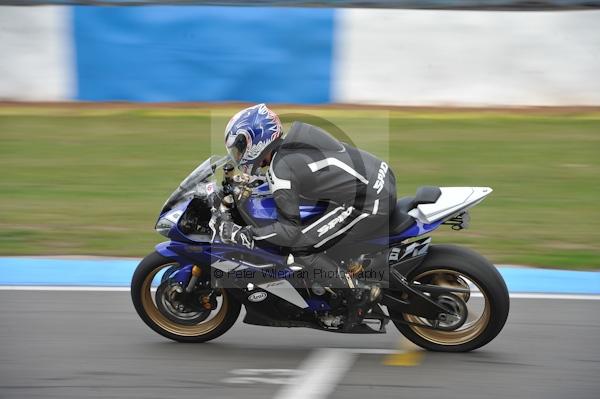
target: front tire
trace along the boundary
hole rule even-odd
[[[141,319],[153,330],[164,337],[180,342],[196,343],[205,342],[219,337],[231,328],[238,318],[242,306],[226,289],[220,289],[220,302],[207,318],[198,318],[198,324],[179,323],[173,318],[161,311],[153,299],[153,290],[152,283],[157,274],[162,270],[172,270],[178,266],[176,262],[164,257],[156,252],[154,252],[144,258],[135,270],[131,284],[131,295],[134,306]]]
[[[465,303],[479,301],[482,305],[481,315],[469,314],[466,324],[455,330],[442,330],[403,324],[398,319],[431,327],[435,323],[409,314],[390,314],[398,330],[408,339],[419,346],[432,351],[455,352],[464,352],[476,349],[488,343],[500,333],[507,319],[509,311],[509,297],[506,285],[502,277],[494,266],[486,259],[480,255],[468,249],[449,245],[437,245],[431,247],[423,263],[407,276],[408,282],[416,282],[446,286],[453,286],[477,288],[481,293],[482,299],[472,300],[473,295],[463,294],[458,294]]]

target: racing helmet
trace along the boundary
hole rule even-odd
[[[232,160],[239,169],[244,173],[252,175],[257,175],[261,173],[261,168],[268,166],[270,159],[266,158],[277,145],[282,135],[282,126],[278,116],[263,103],[241,110],[231,118],[225,130],[225,142],[226,148]]]

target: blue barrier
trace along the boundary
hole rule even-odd
[[[70,286],[128,286],[134,271],[140,260],[112,259],[101,260],[75,259],[54,259],[18,257],[16,258],[0,258],[0,285],[47,285]]]
[[[75,7],[73,17],[78,93],[77,100],[94,101],[122,100],[158,102],[181,101],[222,101],[234,99],[247,102],[312,103],[330,103],[334,11],[329,9],[198,7],[157,6],[153,7]]]
[[[198,0],[0,0],[0,4],[20,5],[27,4],[33,5],[44,4],[55,4],[64,5],[68,4],[115,5],[154,5],[158,4],[203,5],[252,6],[312,7],[338,7],[365,8],[444,9],[501,9],[536,10],[582,8],[600,7],[600,1],[596,0],[539,0],[533,1],[511,0],[320,0]]]
[[[139,261],[135,259],[106,259],[96,260],[28,258],[24,257],[9,258],[0,258],[0,285],[39,285],[70,286],[128,286],[133,272]],[[506,281],[511,292],[582,294],[600,294],[600,272],[589,272],[527,268],[500,267],[499,269]]]

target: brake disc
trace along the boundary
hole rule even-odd
[[[200,294],[194,293],[186,294],[182,286],[178,282],[168,279],[161,283],[157,289],[155,296],[156,305],[161,314],[162,314],[170,320],[177,323],[187,325],[195,325],[207,319],[213,309],[205,309],[202,305]]]

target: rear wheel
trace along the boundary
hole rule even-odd
[[[179,342],[204,342],[217,338],[231,328],[239,316],[241,304],[224,289],[214,289],[208,288],[187,294],[181,286],[170,277],[174,273],[180,268],[179,264],[154,252],[143,259],[137,268],[133,276],[131,286],[131,295],[134,306],[141,319],[153,330],[163,336]]]
[[[504,280],[492,264],[480,255],[464,248],[446,245],[432,246],[422,264],[406,278],[410,283],[425,284],[461,289],[458,291],[441,294],[431,294],[431,299],[450,310],[448,314],[436,320],[430,320],[410,314],[391,314],[391,318],[407,321],[409,325],[396,320],[395,325],[403,335],[416,344],[426,349],[434,351],[459,352],[469,351],[480,347],[488,343],[498,335],[507,320],[509,309],[509,296]]]

